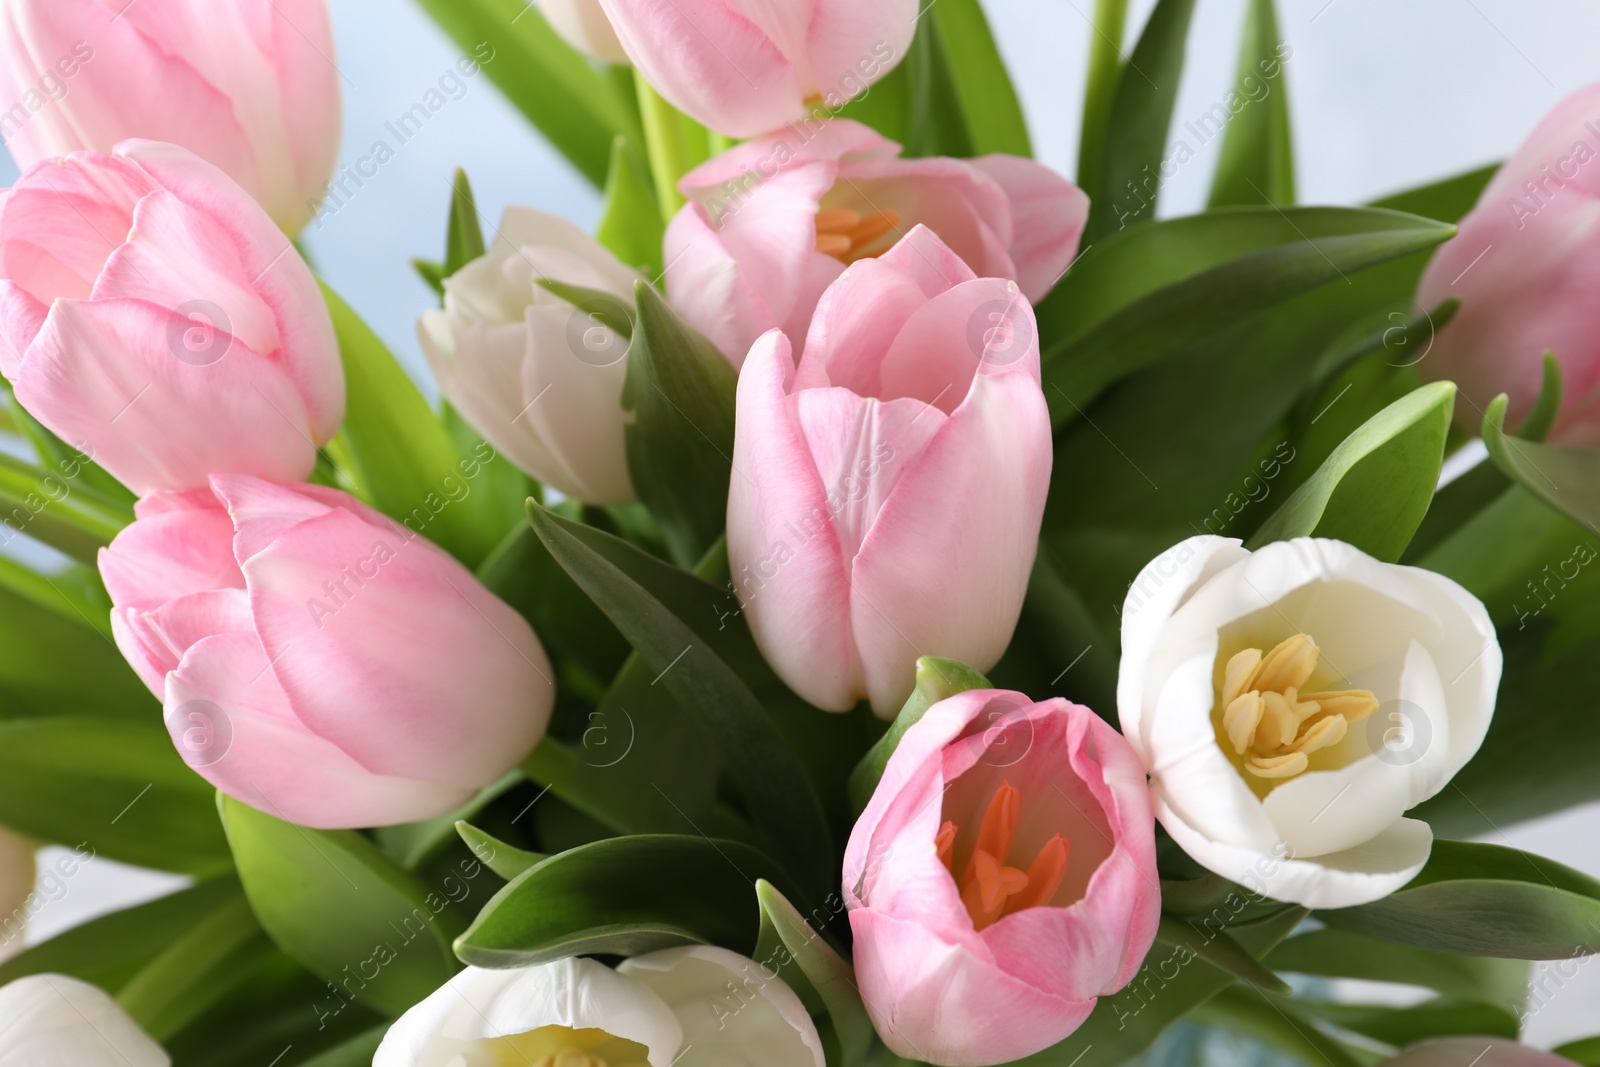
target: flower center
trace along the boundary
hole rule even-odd
[[[1298,633],[1264,654],[1260,649],[1247,648],[1232,656],[1226,665],[1220,698],[1223,729],[1236,754],[1243,757],[1245,771],[1261,779],[1287,779],[1307,770],[1311,753],[1340,743],[1350,724],[1368,718],[1380,705],[1372,692],[1365,690],[1323,691],[1301,694],[1319,663],[1319,651],[1310,636]]]
[[[977,931],[1005,916],[1023,909],[1048,904],[1061,884],[1067,868],[1069,843],[1058,833],[1045,843],[1025,872],[1007,864],[1020,812],[1020,792],[1008,782],[1003,782],[987,806],[972,853],[960,874],[956,874],[953,852],[958,829],[954,821],[946,819],[935,838],[939,859],[956,880],[962,900]]]
[[[454,1054],[445,1061],[447,1067],[648,1067],[648,1050],[642,1045],[595,1028],[577,1029],[559,1025],[548,1025],[525,1033],[492,1039],[467,1042],[446,1041],[441,1051]]]
[[[898,228],[902,216],[891,210],[864,216],[860,212],[850,209],[836,208],[819,210],[816,219],[816,250],[848,264],[872,254],[864,251]]]

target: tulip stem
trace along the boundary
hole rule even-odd
[[[707,130],[685,116],[660,96],[644,78],[636,74],[635,81],[657,200],[664,220],[670,220],[686,202],[677,187],[678,179],[711,156]]]
[[[1089,64],[1080,144],[1078,184],[1092,196],[1098,196],[1102,153],[1112,101],[1123,62],[1122,44],[1126,21],[1127,0],[1097,0],[1090,46]]]

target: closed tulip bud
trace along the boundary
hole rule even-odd
[[[866,697],[880,716],[893,717],[913,688],[918,656],[946,656],[985,670],[999,660],[1015,629],[1034,558],[1051,468],[1051,428],[1042,389],[1035,319],[1025,295],[1009,280],[979,277],[930,231],[919,227],[883,256],[854,264],[823,296],[798,368],[787,336],[775,330],[758,340],[740,376],[727,539],[734,580],[754,636],[768,661],[790,687],[818,707],[841,712]]]
[[[445,309],[425,312],[419,323],[420,340],[444,395],[473,427],[522,470],[568,496],[592,504],[619,504],[636,500],[625,453],[625,416],[621,405],[629,343],[593,314],[581,310],[538,284],[543,279],[608,292],[631,308],[637,275],[586,234],[564,219],[531,209],[512,207],[505,212],[493,248],[445,281]]]
[[[591,958],[568,958],[537,966],[498,970],[469,967],[395,1021],[375,1054],[372,1067],[430,1067],[447,1064],[555,1064],[578,1067],[825,1067],[819,1034],[797,995],[770,969],[725,949],[699,945],[652,952],[623,961],[615,970]]]
[[[1176,843],[1201,865],[1259,895],[1316,908],[1342,908],[1376,901],[1407,884],[1426,864],[1434,837],[1428,824],[1404,814],[1441,791],[1478,750],[1491,723],[1503,657],[1485,607],[1457,583],[1427,570],[1384,563],[1339,540],[1300,538],[1246,551],[1237,540],[1202,535],[1180,543],[1148,564],[1131,586],[1123,611],[1118,707],[1122,728],[1149,770],[1156,816]]]
[[[171,1058],[109,995],[91,984],[60,974],[33,974],[0,987],[0,1033],[5,1037],[0,1052],[0,1067],[170,1067]]]
[[[1501,392],[1510,394],[1509,422],[1514,426],[1530,412],[1541,390],[1544,352],[1551,350],[1562,366],[1565,389],[1561,414],[1552,432],[1551,440],[1570,445],[1600,447],[1600,308],[1593,297],[1600,285],[1600,87],[1599,83],[1576,92],[1557,105],[1491,180],[1474,209],[1461,221],[1458,235],[1439,249],[1421,279],[1417,302],[1427,308],[1451,296],[1461,299],[1460,311],[1439,333],[1416,367],[1426,379],[1455,381],[1471,403],[1459,406],[1458,413],[1475,432],[1485,409]]]
[[[1018,693],[976,689],[939,702],[905,733],[848,841],[843,886],[854,940],[854,962],[862,999],[882,1039],[900,1057],[951,1067],[973,1067],[1019,1060],[1065,1039],[1088,1017],[1098,999],[1127,985],[1153,943],[1160,913],[1153,821],[1143,767],[1126,741],[1092,711],[1057,698],[1037,704]]]
[[[776,326],[800,344],[822,292],[853,263],[884,253],[917,225],[927,226],[980,276],[1015,279],[1024,296],[1034,303],[1045,297],[1074,258],[1087,217],[1088,199],[1082,191],[1046,167],[1022,158],[994,154],[971,160],[943,158],[901,159],[901,147],[859,122],[836,120],[799,125],[732,149],[689,173],[679,185],[688,201],[669,226],[665,246],[667,288],[675,309],[739,365],[757,337]]]
[[[0,0],[0,112],[6,116],[5,141],[21,168],[76,151],[107,152],[131,137],[168,142],[187,148],[225,172],[261,204],[287,233],[295,234],[312,218],[334,169],[340,144],[340,88],[325,0],[277,0],[265,5],[238,0],[137,0]]]
[[[539,0],[539,10],[552,27],[566,42],[579,51],[594,58],[613,63],[625,63],[627,57],[599,0]]]
[[[814,107],[835,111],[892,70],[908,52],[919,12],[917,0],[786,0],[782,3],[751,4],[735,0],[600,0],[624,51],[645,78],[671,103],[709,128],[732,137],[754,137],[807,117]]]
[[[138,519],[101,552],[100,571],[114,604],[112,623],[118,646],[139,675],[164,702],[168,730],[186,762],[223,792],[274,816],[318,828],[350,828],[416,821],[449,813],[514,767],[541,738],[553,704],[552,672],[539,641],[525,621],[444,551],[340,491],[309,485],[285,486],[237,475],[217,475],[208,490],[154,495],[138,503]]]
[[[296,250],[254,201],[215,167],[171,144],[125,142],[110,156],[82,152],[31,168],[0,202],[0,371],[13,383],[17,400],[43,424],[99,463],[135,492],[204,487],[211,472],[221,470],[291,482],[309,476],[318,446],[333,437],[343,417],[346,385],[330,317],[313,277]]]

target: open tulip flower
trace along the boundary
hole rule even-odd
[[[505,970],[466,969],[393,1024],[373,1060],[373,1067],[440,1067],[453,1064],[553,1064],[574,1067],[825,1067],[820,1037],[797,996],[777,976],[733,952],[707,945],[656,951],[624,961],[615,971],[593,959],[571,958],[543,965]]]
[[[817,707],[843,712],[865,697],[881,717],[893,717],[912,689],[919,656],[944,656],[986,669],[999,659],[1017,622],[1035,551],[1051,463],[1049,419],[1039,381],[1039,359],[1033,311],[1013,281],[978,277],[931,232],[920,226],[880,258],[855,264],[824,294],[798,367],[788,338],[778,330],[764,335],[754,348],[739,380],[727,544],[736,587],[760,648],[779,676]]]
[[[1008,1062],[1047,1048],[1075,1031],[1100,997],[1126,985],[1153,942],[1160,909],[1152,816],[1142,766],[1125,740],[1089,709],[1058,699],[1035,703],[1018,693],[975,689],[935,704],[905,733],[846,847],[844,892],[855,940],[855,965],[863,1001],[887,1045],[900,1056],[929,1063],[967,1067]]]
[[[1320,908],[1349,907],[1385,897],[1415,877],[1429,857],[1433,836],[1428,824],[1403,814],[1440,791],[1477,751],[1489,727],[1503,659],[1484,605],[1452,581],[1424,570],[1382,563],[1341,542],[1301,538],[1246,552],[1236,540],[1203,536],[1184,541],[1150,563],[1131,587],[1123,612],[1123,656],[1117,694],[1122,727],[1150,771],[1157,816],[1174,840],[1198,863],[1263,895]]]
[[[245,0],[138,0],[3,0],[0,11],[0,110],[14,115],[26,107],[29,118],[7,133],[6,144],[22,168],[76,151],[110,152],[121,141],[137,138],[180,144],[221,169],[258,201],[287,234],[295,234],[313,217],[334,169],[340,141],[340,76],[336,68],[326,0],[276,0],[264,5]]]
[[[120,649],[165,706],[168,729],[185,760],[219,789],[261,810],[311,827],[356,827],[408,822],[449,813],[517,764],[543,733],[553,702],[552,671],[539,642],[527,623],[442,550],[341,492],[314,486],[280,486],[249,477],[218,475],[206,491],[155,495],[139,502],[138,517],[101,555],[100,569],[115,605],[112,620]]]
[[[901,159],[901,147],[856,121],[834,120],[791,127],[724,153],[686,175],[679,186],[689,202],[673,219],[666,238],[667,288],[675,308],[738,365],[756,338],[772,327],[782,328],[799,346],[821,293],[853,263],[884,253],[919,224],[930,229],[980,276],[1014,279],[1029,301],[1042,300],[1072,261],[1087,219],[1088,201],[1082,191],[1045,166],[1013,156],[989,155],[974,159]]]
[[[317,447],[332,438],[344,416],[345,384],[332,323],[315,281],[299,254],[257,203],[218,169],[175,145],[132,140],[109,155],[78,153],[33,167],[0,201],[0,371],[13,385],[18,402],[45,425],[137,492],[200,488],[214,472],[243,473],[281,481],[304,479],[315,466]]]
[[[0,987],[0,1067],[170,1067],[172,1060],[105,991],[78,979],[59,974],[32,974]]]

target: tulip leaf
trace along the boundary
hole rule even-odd
[[[642,148],[643,138],[633,100],[630,72],[622,68],[602,71],[558,36],[537,8],[522,0],[416,0],[468,56],[463,62],[476,61],[506,96],[575,167],[597,187],[605,184],[612,140],[619,135]]]
[[[1507,435],[1504,427],[1509,398],[1502,395],[1490,404],[1483,421],[1483,439],[1496,466],[1516,483],[1563,514],[1592,530],[1600,529],[1600,450],[1550,445]],[[1529,417],[1540,422],[1549,417],[1537,410]]]
[[[1130,983],[1114,995],[1100,997],[1095,1009],[1081,1027],[1062,1042],[1018,1062],[1029,1067],[1117,1067],[1151,1046],[1167,1027],[1234,984],[1234,977],[1202,960],[1188,947],[1154,947]],[[1248,952],[1260,959],[1300,924],[1308,913],[1302,908],[1287,908],[1269,917],[1228,927],[1229,935]]]
[[[0,722],[0,823],[42,840],[93,850],[95,854],[134,865],[200,875],[227,869],[229,852],[210,801],[211,788],[184,764],[160,723],[97,718],[58,717]]]
[[[1272,999],[1254,989],[1237,986],[1226,989],[1196,1009],[1193,1016],[1195,1020],[1253,1038],[1288,1054],[1299,1062],[1325,1064],[1329,1067],[1366,1067],[1370,1060],[1359,1055],[1350,1047],[1322,1032],[1299,1010],[1299,1000]]]
[[[744,843],[687,835],[643,835],[602,840],[552,856],[512,880],[486,904],[470,927],[455,942],[456,955],[471,965],[495,968],[528,966],[581,954],[634,955],[677,945],[701,943],[720,945],[748,955],[755,943],[756,926],[750,904],[753,878],[776,879],[781,886],[791,884],[772,859]]]
[[[1348,930],[1328,928],[1301,933],[1281,943],[1264,960],[1265,965],[1277,971],[1322,977],[1402,984],[1431,989],[1452,999],[1488,1003],[1513,1014],[1521,1012],[1527,997],[1530,966],[1524,961],[1445,953],[1374,939]]]
[[[1346,541],[1381,560],[1397,562],[1426,513],[1439,478],[1456,395],[1454,383],[1440,382],[1420,388],[1382,411],[1347,439],[1327,460],[1257,531],[1249,547],[1300,537],[1315,536]]]
[[[1520,1028],[1519,1015],[1503,1007],[1476,1001],[1442,997],[1432,998],[1403,1008],[1329,1001],[1298,997],[1291,1001],[1280,1001],[1284,1006],[1291,1004],[1304,1014],[1319,1018],[1342,1029],[1399,1047],[1434,1038],[1458,1035],[1517,1038]]]
[[[688,573],[675,570],[615,538],[531,505],[529,514],[535,530],[554,556],[612,620],[649,668],[657,672],[652,684],[664,684],[686,715],[694,716],[720,752],[723,770],[734,781],[753,824],[762,834],[769,852],[807,886],[818,888],[833,879],[832,849],[822,807],[800,764],[745,681],[720,655],[741,632],[736,628],[717,629],[724,622],[716,610],[728,597]]]
[[[83,563],[94,565],[100,548],[108,544],[133,518],[132,509],[121,501],[107,497],[63,472],[42,467],[0,452],[0,531],[7,544],[20,532]]]
[[[66,716],[93,716],[140,722],[159,732],[160,705],[130,668],[97,620],[109,620],[109,602],[95,572],[77,568],[53,574],[29,570],[9,561],[0,564],[0,572],[14,576],[0,585],[0,642],[0,719]],[[61,599],[47,610],[39,601],[56,594]],[[22,585],[31,587],[19,596]]]
[[[1226,100],[1203,115],[1194,127],[1214,138],[1213,124],[1226,130],[1209,199],[1209,207],[1252,204],[1293,204],[1295,197],[1294,162],[1284,64],[1290,53],[1279,32],[1274,0],[1249,0],[1235,81]]]
[[[606,184],[602,215],[596,231],[596,239],[622,262],[650,278],[658,278],[663,274],[662,253],[665,225],[649,180],[622,137],[614,139]]]
[[[1405,945],[1445,952],[1523,960],[1556,960],[1600,952],[1600,881],[1544,858],[1501,846],[1438,840],[1426,867],[1411,883],[1385,899],[1356,907],[1317,912],[1319,918],[1330,926]]]
[[[769,882],[759,879],[755,888],[761,911],[761,936],[754,959],[769,973],[776,972],[803,997],[815,1014],[817,1005],[827,1012],[840,1042],[842,1067],[854,1067],[865,1062],[876,1043],[874,1030],[861,999],[853,968],[823,937],[818,928],[829,916],[815,923],[803,915]]]
[[[163,1041],[184,1028],[231,990],[253,965],[277,952],[256,920],[246,899],[240,894],[207,913],[190,914],[187,926],[117,992],[117,1001],[152,1037]]]
[[[1084,241],[1093,244],[1137,223],[1152,221],[1160,183],[1159,174],[1166,157],[1168,136],[1185,62],[1186,42],[1195,4],[1193,0],[1158,0],[1131,54],[1121,68],[1110,105],[1098,179],[1090,192],[1091,208]],[[1131,191],[1142,187],[1144,195]]]
[[[111,601],[96,570],[75,564],[47,573],[22,564],[8,556],[0,556],[0,588],[28,602],[33,607],[45,608],[60,618],[97,633],[108,640],[114,638],[109,620]]]
[[[301,1067],[371,1067],[375,1055],[389,1028],[389,1024],[385,1023],[353,1038],[304,1062]]]
[[[397,1015],[433,991],[454,973],[457,967],[448,945],[460,927],[443,896],[397,865],[367,839],[351,831],[325,831],[296,826],[218,794],[217,801],[245,893],[259,921],[280,948],[312,972],[380,1011]]]
[[[631,340],[634,333],[635,314],[633,308],[612,294],[599,290],[565,283],[545,278],[536,279],[536,284],[588,314],[591,321],[612,331],[624,340]]]
[[[1238,330],[1252,317],[1336,281],[1351,283],[1353,275],[1438,245],[1454,234],[1454,228],[1424,219],[1376,209],[1235,207],[1133,228],[1086,248],[1080,259],[1040,309],[1041,336],[1057,338],[1042,353],[1045,389],[1057,429],[1078,417],[1113,384],[1210,339]]]
[[[1393,194],[1373,202],[1371,206],[1412,214],[1444,222],[1455,223],[1464,217],[1476,203],[1486,186],[1500,168],[1500,164],[1495,163],[1419,187]]]
[[[685,566],[697,561],[722,534],[725,525],[734,436],[735,371],[710,343],[682,322],[650,285],[637,284],[637,323],[629,356],[622,405],[633,418],[626,431],[628,465],[636,492],[660,523],[674,557]]]
[[[991,683],[980,673],[956,661],[934,657],[920,657],[916,666],[916,687],[888,730],[873,746],[852,771],[848,785],[850,800],[855,813],[864,810],[879,782],[890,758],[907,731],[918,722],[932,705],[967,690],[992,688]]]
[[[1097,0],[1089,44],[1089,62],[1079,149],[1078,184],[1089,196],[1092,202],[1101,195],[1102,161],[1111,108],[1124,61],[1121,45],[1125,36],[1127,0]]]
[[[323,291],[334,324],[347,382],[348,407],[342,427],[329,446],[356,494],[381,511],[447,549],[472,568],[482,562],[505,532],[492,521],[492,494],[473,492],[473,481],[488,463],[509,463],[484,441],[476,461],[460,460],[454,443],[416,386],[384,344],[338,295],[324,285]]]
[[[519,849],[495,838],[464,821],[458,821],[455,825],[460,837],[467,845],[475,857],[508,882],[545,860],[548,856]]]
[[[47,973],[69,975],[114,993],[191,926],[196,916],[210,913],[243,896],[238,881],[231,873],[127,909],[100,916],[67,930],[19,954],[0,965],[0,986],[27,975]],[[86,848],[41,873],[53,874],[68,894],[75,878],[90,860]]]
[[[1032,149],[1023,110],[978,0],[942,0],[928,9],[938,29],[938,39],[943,48],[956,99],[968,131],[974,156],[997,152],[1030,158]]]
[[[1188,948],[1200,959],[1239,980],[1257,988],[1278,993],[1289,993],[1290,986],[1236,942],[1225,929],[1197,928],[1193,923],[1165,914],[1161,919],[1156,941],[1167,946]]]
[[[474,194],[465,170],[457,167],[452,184],[452,200],[447,236],[447,252],[444,268],[446,277],[454,275],[470,262],[484,256],[487,249],[479,220]]]
[[[1554,1047],[1550,1050],[1554,1055],[1563,1057],[1586,1067],[1600,1067],[1600,1034],[1592,1037],[1577,1040]]]

